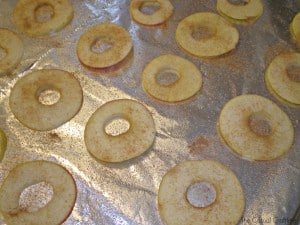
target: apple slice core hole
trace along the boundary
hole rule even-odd
[[[52,186],[48,183],[44,182],[40,182],[40,183],[35,184],[28,187],[23,190],[21,194],[19,199],[19,203],[20,209],[30,213],[38,211],[39,209],[44,207],[49,203],[52,198],[54,194]]]

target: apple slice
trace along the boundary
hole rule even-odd
[[[267,86],[271,93],[280,100],[283,100],[283,102],[293,106],[300,106],[300,53],[284,53],[275,57],[272,61],[268,67],[266,71],[265,78]]]
[[[248,24],[253,22],[259,18],[262,15],[263,11],[263,5],[261,1],[262,0],[245,0],[243,4],[234,4],[232,3],[228,0],[218,0],[217,3],[217,9],[220,14],[231,21],[231,22],[238,23],[243,23]]]
[[[66,26],[72,20],[73,16],[73,8],[69,0],[19,0],[17,3],[13,13],[13,18],[16,25],[18,29],[27,34],[31,36],[40,36],[47,35],[51,33],[59,30]],[[49,19],[45,21],[38,21],[36,17],[36,13],[40,8],[48,5],[48,8],[53,10],[53,12],[50,10],[47,12],[51,15]]]
[[[12,71],[20,62],[22,58],[24,50],[24,46],[22,41],[18,36],[18,35],[13,32],[9,30],[4,28],[0,28],[0,49],[4,50],[5,53],[3,57],[0,58],[0,75],[6,74]]]
[[[76,201],[77,190],[75,182],[71,174],[63,167],[55,163],[46,161],[32,161],[17,165],[8,175],[5,179],[0,189],[0,211],[3,216],[6,223],[13,225],[27,224],[38,225],[58,225],[64,222],[71,213]],[[19,202],[22,191],[26,188],[39,183],[44,182],[52,186],[53,190],[53,194],[52,198],[44,207],[40,208],[36,211],[30,212],[21,208]]]
[[[238,154],[243,158],[250,160],[271,160],[279,157],[286,153],[289,150],[293,143],[294,137],[294,131],[293,126],[287,114],[280,109],[275,103],[261,96],[248,94],[235,97],[225,104],[219,116],[219,128],[221,135],[227,144]]]
[[[85,31],[81,36],[77,44],[76,53],[81,63],[86,66],[92,68],[96,68],[101,69],[110,67],[115,65],[121,62],[128,56],[132,49],[132,40],[129,32],[122,27],[118,25],[111,23],[102,23],[94,26]]]
[[[300,12],[298,13],[297,13],[295,17],[293,19],[290,25],[290,31],[293,38],[299,46],[300,44]]]
[[[42,69],[30,73],[19,79],[14,86],[11,91],[9,102],[11,110],[17,119],[28,128],[41,131],[51,130],[60,126],[75,116],[82,106],[83,96],[82,90],[79,82],[72,74],[66,71],[54,69]],[[47,97],[47,93],[50,93],[49,98],[43,98],[43,95]],[[48,99],[54,101],[43,101],[43,99],[47,100]],[[51,96],[55,96],[52,99]]]
[[[228,168],[217,161],[209,160],[203,160],[199,161],[195,160],[193,161],[185,161],[178,164],[167,172],[163,177],[158,190],[158,209],[162,219],[167,225],[181,225],[186,224],[193,225],[206,224],[213,225],[228,224],[232,225],[238,223],[244,211],[245,203],[245,199],[243,189],[236,175]]]
[[[130,14],[133,20],[138,23],[144,25],[151,26],[158,25],[163,23],[172,15],[173,11],[173,6],[169,0],[131,0],[130,5]],[[158,9],[154,11],[155,12],[149,14],[143,13],[142,9],[145,5],[146,8],[147,6],[151,7],[157,7]]]
[[[183,19],[178,25],[176,31],[176,40],[178,44],[182,49],[191,54],[198,57],[213,57],[221,55],[226,53],[234,49],[238,42],[239,38],[239,34],[236,28],[234,27],[227,21],[222,17],[216,14],[208,12],[202,12],[193,14]]]
[[[3,158],[6,151],[7,145],[7,138],[3,130],[0,127],[0,162],[1,162]]]
[[[154,142],[156,131],[154,121],[151,114],[145,106],[136,101],[128,99],[118,99],[105,103],[96,110],[89,119],[84,132],[84,140],[88,151],[96,158],[102,161],[115,163],[131,159],[140,155],[150,148]],[[115,134],[106,131],[107,126],[117,119],[121,119],[125,121],[129,124],[129,128],[122,132]]]
[[[167,55],[162,55],[152,60],[144,69],[142,75],[142,84],[145,91],[151,96],[157,99],[168,102],[177,102],[185,100],[195,95],[201,89],[202,83],[202,75],[198,68],[194,64],[187,60],[178,56],[169,54]],[[173,74],[178,78],[174,82],[168,83],[165,85],[158,83],[158,77],[159,75],[167,77],[168,74]]]

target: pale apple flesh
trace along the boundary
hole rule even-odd
[[[290,31],[293,38],[296,42],[298,46],[299,45],[300,47],[300,12],[298,13],[297,13],[295,17],[293,19],[290,25]]]
[[[84,139],[88,152],[97,159],[106,162],[116,163],[125,161],[137,157],[149,149],[152,145],[154,141],[156,132],[155,125],[152,115],[144,105],[134,100],[126,99],[118,99],[105,103],[97,109],[89,119],[86,125],[84,133]],[[121,118],[127,121],[130,125],[128,130],[124,133],[114,136],[106,132],[106,125],[117,118]]]
[[[175,55],[161,55],[150,62],[144,69],[142,73],[142,84],[145,91],[151,96],[159,100],[170,102],[177,102],[185,100],[193,96],[198,93],[201,88],[202,84],[202,74],[194,64],[187,60],[183,58],[179,57]],[[162,73],[169,70],[177,74],[178,78],[176,81],[168,85],[163,85],[159,84],[157,80],[157,74]]]
[[[221,136],[231,149],[241,157],[248,160],[273,160],[287,153],[293,144],[294,136],[294,128],[287,114],[271,101],[259,95],[254,95],[249,94],[238,96],[228,101],[223,108],[220,113],[218,126]],[[260,118],[256,123],[252,123],[252,118]]]
[[[172,15],[173,11],[173,7],[170,1],[168,0],[157,0],[153,1],[145,0],[131,0],[129,8],[130,10],[130,14],[133,20],[138,23],[143,25],[150,26],[159,25],[163,23]],[[141,8],[146,5],[153,6],[158,6],[158,9],[151,14],[146,14],[141,11]]]
[[[20,78],[12,88],[9,100],[9,104],[12,111],[15,116],[22,124],[31,129],[41,131],[51,130],[60,126],[75,116],[82,106],[83,98],[83,93],[79,81],[70,73],[66,71],[54,69],[43,69],[34,71]],[[58,101],[53,104],[47,105],[40,102],[39,97],[43,92],[49,90],[59,93]]]
[[[115,65],[124,60],[128,56],[131,51],[132,47],[132,40],[127,30],[120,26],[112,23],[102,23],[94,26],[90,28],[82,34],[77,44],[76,52],[79,59],[82,64],[88,67],[93,68],[98,68],[98,69],[110,67]],[[93,51],[93,45],[98,42],[100,42],[110,47],[101,52],[97,52]]]
[[[201,57],[214,57],[222,55],[229,52],[235,48],[239,40],[239,34],[238,30],[222,17],[216,14],[208,12],[203,12],[199,13],[196,13],[189,16],[180,21],[176,29],[176,35],[175,37],[178,45],[185,51],[190,54],[194,56]],[[208,30],[208,37],[203,37],[197,38],[193,36],[193,33],[197,32],[198,29],[203,29]]]
[[[280,100],[289,105],[294,106],[300,106],[300,54],[295,52],[293,53],[283,53],[275,57],[271,62],[268,67],[266,71],[265,78],[266,84],[271,93]]]
[[[24,50],[24,46],[22,41],[18,36],[17,34],[7,29],[1,28],[0,29],[0,48],[5,52],[5,56],[4,57],[0,59],[0,75],[8,74],[10,72],[17,67],[17,66],[20,62],[22,58]]]
[[[19,30],[31,36],[41,36],[48,35],[53,32],[59,31],[60,30],[70,23],[73,17],[73,8],[69,0],[37,0],[33,1],[29,0],[19,0],[14,10],[13,15],[14,22]],[[44,5],[52,6],[51,7],[53,10],[53,14],[50,19],[44,22],[40,22],[36,20],[35,15],[35,11],[40,7]]]
[[[44,161],[30,161],[16,166],[8,175],[5,179],[0,189],[0,211],[4,219],[7,224],[16,225],[24,224],[39,225],[41,224],[46,225],[58,225],[64,222],[71,213],[76,201],[77,190],[75,182],[71,174],[63,167],[56,163]],[[33,212],[29,212],[21,208],[19,204],[20,195],[24,189],[40,182],[45,182],[51,185],[53,189],[53,195],[51,200],[43,207]]]
[[[243,189],[236,175],[228,168],[217,161],[209,160],[196,160],[192,161],[185,161],[178,164],[169,170],[163,177],[158,189],[158,210],[163,221],[168,225],[178,225],[187,224],[191,225],[206,224],[214,225],[227,224],[237,224],[242,216],[245,208],[245,198]],[[210,185],[215,191],[215,197],[209,204],[204,206],[198,205],[193,205],[196,201],[192,204],[188,199],[187,193],[190,186],[202,182],[204,182]]]
[[[262,0],[250,0],[246,2],[247,3],[241,5],[237,4],[238,5],[230,3],[228,0],[218,0],[217,3],[217,9],[220,14],[231,21],[231,22],[241,24],[249,24],[253,22],[259,18],[262,15],[263,11],[263,5],[261,1]]]
[[[7,138],[5,133],[0,127],[0,163],[3,160],[5,152],[6,152],[7,146]]]

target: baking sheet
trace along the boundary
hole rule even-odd
[[[300,109],[286,106],[274,98],[267,90],[264,81],[264,70],[274,56],[282,52],[299,51],[291,39],[288,29],[289,24],[295,14],[300,11],[300,1],[263,1],[264,12],[257,22],[250,26],[235,25],[240,33],[239,44],[235,50],[221,57],[210,59],[199,59],[188,55],[180,50],[175,41],[175,30],[178,22],[190,14],[203,11],[216,12],[216,1],[190,0],[173,0],[174,12],[166,25],[153,28],[141,27],[131,20],[128,9],[129,0],[94,0],[72,1],[74,8],[74,17],[70,25],[61,31],[49,37],[33,38],[19,32],[12,22],[12,11],[17,1],[0,0],[0,27],[5,27],[17,32],[25,43],[25,52],[22,62],[10,76],[0,77],[0,125],[5,131],[8,137],[8,148],[3,161],[0,165],[0,183],[5,178],[10,170],[18,164],[29,160],[42,159],[58,162],[63,165],[74,175],[78,189],[77,201],[72,213],[64,224],[162,224],[157,208],[157,190],[162,177],[171,167],[184,160],[193,159],[214,159],[226,165],[236,173],[244,189],[246,197],[246,208],[240,224],[300,224],[292,219],[300,202]],[[289,152],[281,158],[267,162],[252,162],[244,160],[235,155],[224,143],[217,131],[216,126],[219,113],[224,104],[235,96],[248,93],[259,94],[277,103],[290,117],[295,129],[295,141]],[[152,112],[157,130],[155,142],[152,148],[140,157],[123,163],[113,164],[99,162],[90,156],[85,147],[83,137],[84,128],[88,119],[95,110],[105,102],[120,98],[127,98],[139,100]],[[80,82],[84,93],[84,102],[79,114],[62,126],[49,132],[37,132],[29,129],[20,124],[13,115],[9,107],[8,100],[11,89],[18,79],[34,69],[57,68],[72,72]],[[167,53],[176,54],[193,62],[203,74],[203,87],[199,94],[189,100],[175,104],[162,103],[148,96],[143,90],[141,84],[141,73],[146,63],[158,56]],[[101,22],[111,22],[121,25],[129,31],[133,41],[133,52],[125,64],[116,71],[89,71],[80,64],[76,56],[76,44],[81,34],[89,27]]]

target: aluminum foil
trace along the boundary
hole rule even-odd
[[[281,52],[298,51],[290,36],[288,27],[294,15],[300,11],[300,0],[263,0],[264,14],[251,26],[235,25],[241,34],[237,48],[224,56],[210,59],[201,59],[189,56],[180,50],[175,41],[175,29],[180,20],[193,13],[205,11],[216,12],[216,1],[192,0],[172,0],[175,12],[164,26],[148,28],[140,26],[131,20],[129,13],[129,0],[71,0],[74,8],[74,17],[71,23],[61,31],[48,37],[38,38],[29,37],[17,30],[12,20],[12,13],[16,0],[0,0],[0,27],[8,28],[18,33],[25,44],[25,53],[21,64],[8,76],[0,77],[0,125],[8,135],[8,148],[0,167],[0,183],[4,180],[10,170],[18,164],[26,161],[40,159],[58,162],[66,167],[74,176],[78,189],[77,201],[73,211],[64,224],[125,224],[131,225],[138,224],[162,224],[157,207],[157,191],[163,175],[172,167],[183,160],[196,159],[214,159],[226,165],[234,171],[240,180],[245,192],[246,200],[246,208],[240,224],[299,224],[293,217],[300,203],[300,109],[288,107],[275,99],[267,90],[264,81],[264,74],[266,67],[273,57]],[[253,162],[244,160],[234,154],[224,142],[217,131],[216,126],[220,111],[226,102],[235,96],[249,93],[259,94],[277,103],[290,117],[295,129],[295,139],[292,147],[288,153],[278,159],[266,162]],[[83,134],[86,122],[93,112],[105,102],[121,98],[135,99],[141,102],[152,112],[157,130],[155,142],[152,148],[141,156],[123,163],[112,164],[96,161],[87,151],[84,144]],[[18,79],[31,71],[46,68],[57,68],[72,72],[80,82],[84,93],[84,103],[79,113],[68,122],[56,129],[46,132],[33,131],[20,124],[12,114],[8,102],[11,89]],[[170,104],[157,101],[146,94],[141,87],[141,73],[145,65],[154,58],[165,53],[176,54],[193,62],[203,74],[203,86],[201,91],[191,99],[177,104]],[[101,22],[111,22],[121,25],[129,31],[133,41],[133,51],[124,65],[116,70],[108,71],[89,71],[80,64],[76,55],[76,45],[80,35],[88,28]]]

